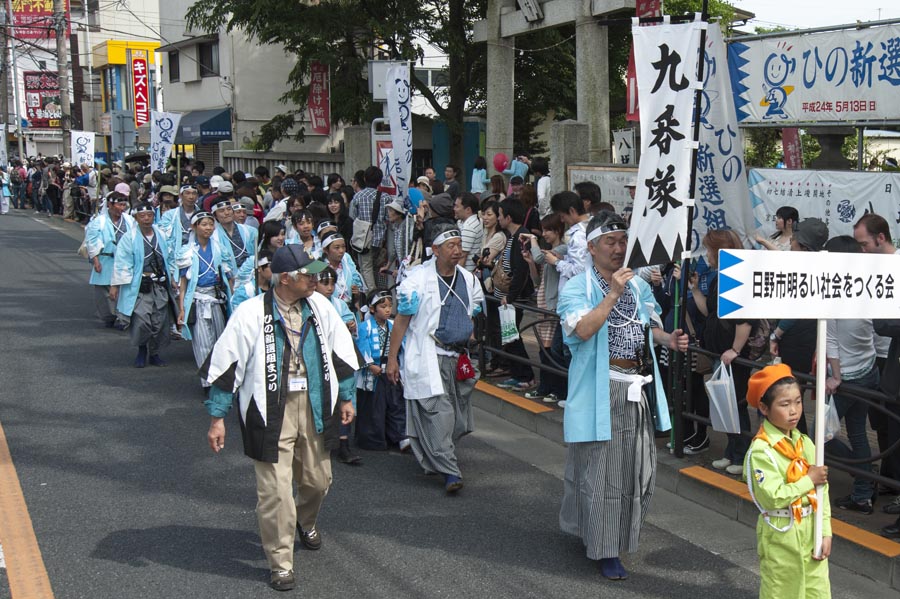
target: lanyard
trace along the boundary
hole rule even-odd
[[[306,318],[299,332],[289,326],[287,318],[283,314],[281,321],[284,328],[289,334],[285,335],[292,352],[292,356],[295,366],[299,367],[302,359],[302,350],[306,335],[308,334],[311,324],[311,318]],[[292,343],[293,336],[299,336],[299,340],[296,346]]]

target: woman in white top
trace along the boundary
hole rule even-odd
[[[795,207],[788,206],[783,206],[777,210],[775,219],[776,231],[774,235],[768,239],[760,235],[756,235],[756,240],[760,245],[769,250],[776,251],[789,251],[791,248],[791,242],[793,235],[795,225],[799,222],[799,214]]]

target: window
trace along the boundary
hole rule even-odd
[[[433,69],[431,73],[431,87],[447,87],[449,84],[449,78],[448,74],[446,70],[438,69]]]
[[[100,31],[99,13],[100,9],[99,0],[86,0],[86,5],[88,20],[90,31]]]
[[[200,77],[213,77],[219,75],[219,52],[218,41],[203,43],[199,45],[198,49]]]
[[[169,78],[169,82],[178,82],[180,79],[180,55],[177,50],[168,52]]]

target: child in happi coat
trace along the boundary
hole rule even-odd
[[[393,305],[390,293],[385,291],[374,291],[367,302],[370,316],[361,322],[356,342],[364,364],[357,374],[357,400],[356,439],[358,447],[374,450],[385,450],[391,445],[396,445],[403,451],[410,443],[406,436],[406,409],[401,386],[390,381],[384,372],[389,350],[389,342],[393,323],[390,319]]]
[[[337,277],[336,271],[330,267],[326,267],[319,275],[316,291],[330,300],[353,337],[357,336],[357,322],[355,317],[349,309],[348,305],[334,296],[335,284]],[[356,465],[361,465],[361,457],[352,452],[349,445],[349,435],[351,431],[351,424],[341,424],[339,431],[339,447],[336,451],[336,458],[342,463]],[[356,410],[356,402],[354,397],[353,403]]]
[[[815,449],[811,439],[795,429],[802,415],[802,395],[800,387],[787,364],[777,364],[765,368],[750,377],[747,395],[748,403],[761,411],[765,418],[745,458],[744,474],[751,496],[761,513],[756,526],[761,579],[760,598],[826,598],[831,597],[827,559],[831,551],[832,537],[827,479],[827,467],[811,465],[815,460]],[[823,539],[821,556],[815,556],[815,510],[823,510]],[[821,496],[816,497],[816,485],[824,485]]]

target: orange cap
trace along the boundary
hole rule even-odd
[[[782,363],[780,364],[770,365],[755,373],[750,378],[748,383],[747,402],[751,406],[757,409],[761,399],[768,389],[776,382],[781,379],[793,376],[792,369],[786,364]]]

